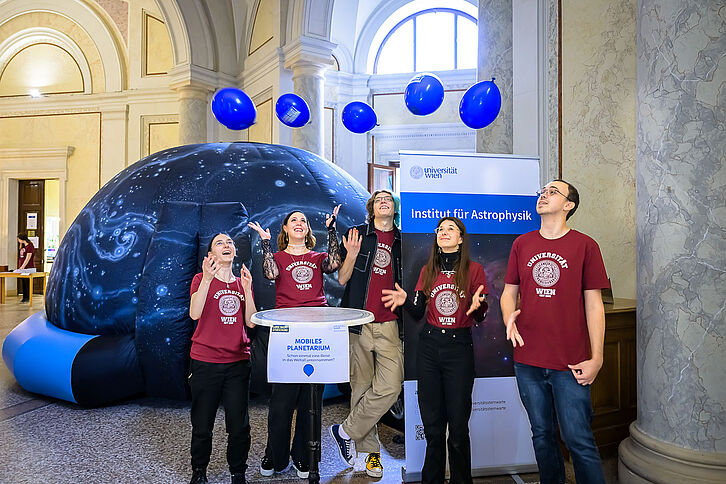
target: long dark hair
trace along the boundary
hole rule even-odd
[[[468,291],[468,275],[470,263],[470,257],[468,237],[464,223],[459,219],[455,217],[442,217],[437,224],[437,229],[447,220],[452,221],[460,231],[462,242],[459,246],[458,255],[454,269],[456,273],[454,278],[454,282],[459,291]],[[429,258],[425,266],[423,284],[423,291],[427,298],[428,298],[434,282],[441,270],[440,255],[441,251],[435,235],[433,242],[432,249]]]
[[[17,238],[23,241],[32,245],[32,243],[26,234],[21,232],[22,233],[18,233]]]
[[[305,218],[308,231],[305,237],[305,244],[306,248],[312,250],[316,244],[316,239],[313,234],[307,216],[300,210],[294,210],[286,215],[282,222],[280,232],[277,239],[278,250],[282,251],[286,249],[289,243],[289,236],[284,228],[291,216],[295,213],[301,213]]]

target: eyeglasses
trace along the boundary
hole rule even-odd
[[[374,203],[388,202],[389,203],[393,202],[393,198],[390,196],[381,196],[383,197],[378,197],[374,198]]]
[[[549,197],[553,196],[556,194],[562,195],[566,199],[569,201],[573,201],[569,197],[561,192],[554,186],[548,187],[543,187],[535,193],[540,197],[546,196]]]

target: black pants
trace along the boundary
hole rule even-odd
[[[474,358],[471,332],[468,328],[443,330],[427,324],[422,330],[417,347],[418,401],[427,445],[422,473],[422,483],[444,483],[445,477],[446,444],[449,452],[450,483],[471,483],[471,456],[468,424],[472,407],[472,392],[474,380]],[[449,432],[448,442],[446,442],[446,435],[447,425]]]
[[[30,288],[30,279],[20,278],[18,278],[18,285],[19,291],[22,295],[22,300],[26,301],[29,300]]]
[[[286,383],[273,383],[268,410],[268,438],[265,454],[271,462],[276,472],[280,472],[288,466],[290,457],[296,462],[301,462],[309,466],[310,460],[308,445],[310,427],[309,423],[310,417],[309,412],[311,404],[310,399],[310,389],[308,384]],[[297,414],[294,435],[291,448],[290,439],[293,413],[297,408]],[[317,385],[316,391],[322,393],[322,385]],[[322,399],[320,399],[320,407],[317,411],[322,412]]]
[[[251,365],[249,359],[231,363],[209,363],[191,359],[189,382],[192,396],[191,417],[192,428],[191,451],[191,468],[206,468],[210,460],[213,430],[217,410],[221,401],[224,406],[226,430],[228,435],[227,459],[231,473],[244,473],[251,442],[248,411],[249,393],[249,384]]]

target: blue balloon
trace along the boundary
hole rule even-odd
[[[305,100],[296,94],[287,93],[279,97],[275,107],[276,115],[281,122],[289,127],[298,128],[303,126],[309,122],[311,117],[310,110]]]
[[[345,106],[342,112],[342,121],[345,127],[352,132],[361,134],[370,130],[377,125],[377,117],[373,109],[366,103],[358,101],[353,101]]]
[[[464,124],[473,129],[479,129],[487,126],[495,120],[499,113],[501,106],[501,94],[492,77],[492,81],[482,81],[477,83],[469,88],[464,95],[461,100],[459,109],[460,117]]]
[[[444,88],[440,79],[432,73],[422,73],[412,78],[407,85],[404,94],[405,103],[410,112],[416,115],[422,116],[430,114],[436,111],[441,105],[444,99]]]
[[[248,128],[254,124],[256,120],[257,110],[251,98],[242,90],[235,88],[223,88],[216,93],[212,99],[211,108],[213,113],[217,120],[229,129],[234,130],[240,130]]]

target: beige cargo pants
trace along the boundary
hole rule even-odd
[[[377,432],[377,422],[386,413],[396,400],[400,392],[403,379],[403,351],[396,320],[380,323],[371,323],[363,325],[361,335],[350,333],[350,363],[351,409],[349,415],[342,424],[342,429],[356,442],[356,450],[363,453],[380,452],[380,443]]]

